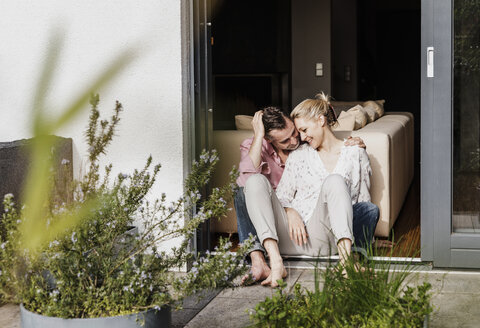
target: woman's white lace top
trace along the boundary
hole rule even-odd
[[[325,179],[330,173],[326,170],[318,152],[307,144],[303,144],[296,150],[291,152],[286,162],[284,172],[276,190],[276,194],[283,207],[294,208],[301,216],[306,224],[312,215],[318,201],[323,183]],[[349,190],[352,201],[352,205],[358,202],[365,202],[370,201],[370,192],[369,194],[371,169],[368,156],[365,149],[354,146],[343,146],[332,174],[338,174],[343,177]]]

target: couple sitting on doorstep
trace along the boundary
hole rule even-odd
[[[323,256],[338,253],[341,265],[349,257],[353,246],[365,248],[371,243],[379,216],[379,208],[371,202],[369,193],[371,169],[363,141],[357,137],[343,141],[336,138],[331,129],[337,122],[336,116],[327,96],[321,92],[313,99],[307,99],[297,105],[288,118],[279,108],[269,107],[255,113],[252,123],[254,136],[243,141],[241,145],[240,175],[237,181],[238,187],[234,200],[240,242],[246,241],[251,233],[257,237],[250,255],[252,265],[250,275],[244,276],[243,283],[250,277],[255,281],[262,281],[262,285],[278,286],[277,280],[287,276],[281,255],[296,255]],[[269,265],[265,259],[265,251],[269,258]]]

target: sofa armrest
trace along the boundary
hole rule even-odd
[[[212,186],[217,187],[223,186],[229,182],[229,172],[232,170],[233,166],[238,167],[240,160],[240,144],[246,139],[253,136],[253,131],[249,130],[217,130],[213,132],[213,148],[218,151],[219,161],[212,177]],[[219,220],[215,219],[211,221],[211,230],[214,232],[218,232],[233,233],[237,231],[236,217],[235,212],[233,209],[233,202],[229,202],[228,207],[232,209],[228,213],[226,217]]]

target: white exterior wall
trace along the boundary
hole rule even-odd
[[[171,200],[178,197],[183,189],[185,147],[182,138],[182,67],[181,0],[84,0],[80,1],[66,0],[1,0],[0,8],[0,141],[5,142],[31,137],[30,116],[33,93],[46,52],[48,41],[55,28],[63,30],[65,35],[65,43],[48,102],[54,112],[67,104],[69,100],[100,73],[113,58],[128,47],[139,49],[140,56],[107,88],[99,91],[101,116],[110,117],[117,98],[124,107],[117,135],[108,150],[106,162],[113,162],[115,174],[121,172],[127,173],[143,166],[148,155],[152,154],[155,162],[160,162],[162,166],[152,197],[158,196],[164,191]],[[88,117],[88,106],[74,122],[56,134],[73,138],[75,171],[79,171],[81,161],[85,160],[87,148],[83,136]]]

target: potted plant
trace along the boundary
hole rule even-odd
[[[234,186],[234,173],[230,185],[213,189],[209,197],[203,200],[199,191],[206,185],[218,158],[215,152],[205,152],[193,164],[191,172],[185,181],[185,194],[176,201],[168,202],[165,194],[155,201],[146,200],[146,196],[155,182],[161,165],[152,165],[152,157],[148,158],[144,167],[129,174],[120,174],[111,180],[112,164],[106,166],[103,177],[100,173],[99,159],[112,139],[119,121],[122,107],[118,101],[111,120],[100,120],[98,95],[92,97],[89,123],[85,134],[89,149],[87,169],[82,178],[71,184],[71,196],[60,203],[52,196],[41,206],[45,223],[38,228],[44,230],[35,248],[27,247],[28,241],[35,238],[40,232],[24,228],[30,205],[16,206],[12,195],[5,195],[0,240],[0,300],[21,303],[22,327],[103,327],[170,326],[170,308],[178,306],[184,297],[205,289],[232,285],[233,278],[245,271],[243,254],[249,246],[247,242],[235,253],[228,252],[232,244],[223,239],[213,253],[207,253],[200,257],[190,251],[189,244],[200,224],[214,217],[221,217],[227,210],[226,199]],[[182,239],[180,246],[163,251],[160,243],[174,238]],[[191,263],[190,272],[181,275],[172,271]],[[140,222],[138,230],[132,232],[131,227]],[[62,161],[63,166],[72,165],[67,161]]]

